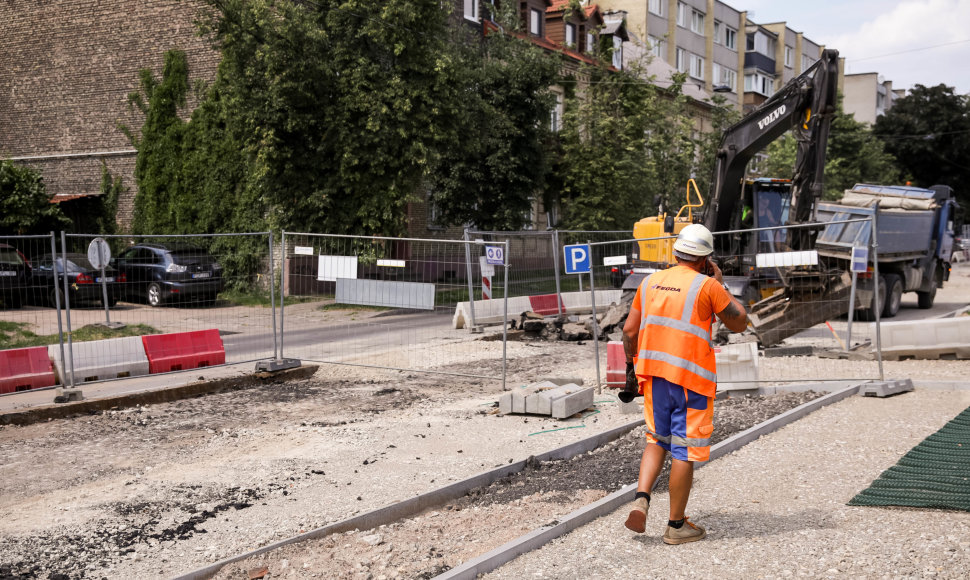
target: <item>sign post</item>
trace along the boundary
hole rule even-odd
[[[851,338],[855,304],[855,297],[858,273],[867,271],[868,265],[868,247],[853,247],[850,268],[851,274],[852,272],[848,314],[847,335],[846,343],[848,350],[852,348]],[[874,287],[873,301],[878,308],[877,295],[878,297],[878,288]]]
[[[105,309],[106,319],[106,325],[111,327],[108,296],[107,289],[107,280],[105,271],[105,267],[109,264],[111,257],[111,248],[103,238],[98,237],[91,241],[88,248],[87,255],[89,261],[95,269],[99,269],[101,274],[100,279],[102,288],[103,304]]]

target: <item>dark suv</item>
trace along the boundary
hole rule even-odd
[[[124,249],[111,263],[127,277],[125,296],[129,298],[143,298],[150,306],[158,306],[167,302],[185,304],[213,304],[223,287],[222,268],[210,254],[201,248],[181,243],[154,244],[144,243]]]
[[[27,290],[31,283],[31,269],[30,265],[21,252],[12,246],[0,242],[0,304],[0,309],[16,309],[21,307],[24,301]]]

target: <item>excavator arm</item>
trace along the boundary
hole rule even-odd
[[[713,232],[733,230],[732,215],[741,198],[746,166],[754,156],[791,128],[798,142],[795,170],[792,180],[791,210],[788,224],[805,223],[813,220],[816,202],[822,196],[826,146],[832,118],[836,110],[836,98],[838,71],[838,50],[827,49],[822,52],[821,58],[803,73],[790,81],[756,110],[725,131],[718,151],[708,204],[701,222]],[[793,247],[805,245],[811,242],[804,240],[800,243],[793,239]]]

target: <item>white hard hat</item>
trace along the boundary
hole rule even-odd
[[[713,237],[710,231],[704,226],[700,224],[690,224],[682,229],[673,245],[673,249],[678,252],[698,257],[703,257],[713,253]]]

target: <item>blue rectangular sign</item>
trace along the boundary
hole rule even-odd
[[[589,244],[579,244],[575,245],[568,245],[564,246],[564,251],[565,273],[570,274],[589,273],[591,268],[591,254]]]

